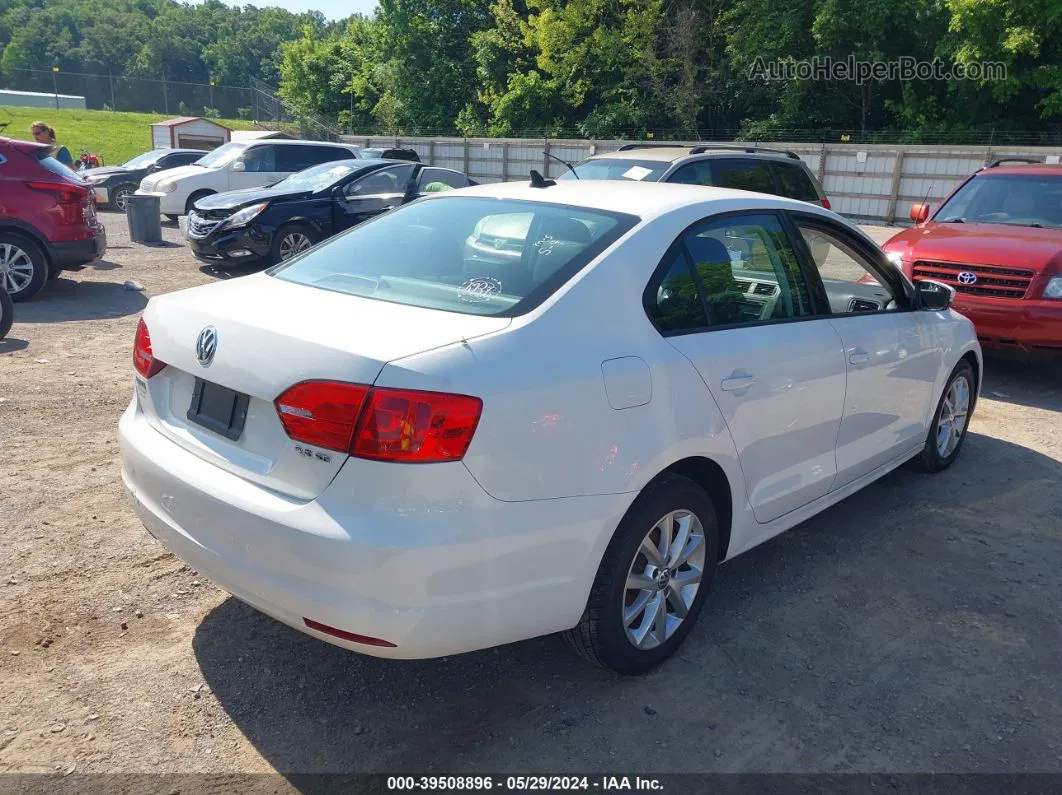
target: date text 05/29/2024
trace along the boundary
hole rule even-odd
[[[518,776],[388,776],[387,781],[387,791],[459,791],[472,792],[501,791],[537,791],[541,792],[578,791],[663,791],[663,784],[658,779],[635,776]]]

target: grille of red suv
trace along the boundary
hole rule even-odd
[[[913,277],[938,280],[953,287],[957,292],[990,297],[1017,299],[1024,297],[1035,272],[1027,269],[988,265],[978,265],[919,260],[913,264]],[[969,274],[976,278],[972,281],[964,274]]]

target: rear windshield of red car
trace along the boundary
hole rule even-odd
[[[933,222],[994,224],[1042,228],[1062,228],[1062,175],[1036,174],[980,174],[967,181],[940,209],[933,218]]]
[[[79,182],[83,179],[73,170],[61,163],[51,155],[51,150],[47,148],[40,148],[28,154],[35,159],[45,168],[56,175]]]

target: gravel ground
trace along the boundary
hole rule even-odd
[[[584,665],[555,637],[442,660],[394,663],[360,656],[317,642],[252,611],[190,571],[149,537],[127,507],[120,484],[115,425],[131,394],[130,350],[136,319],[149,296],[212,280],[181,246],[177,227],[167,227],[162,248],[130,244],[120,216],[106,215],[111,245],[106,262],[54,281],[36,301],[18,306],[18,318],[0,356],[0,771],[51,772],[435,772],[516,771],[761,772],[1062,771],[1062,640],[1057,615],[1062,599],[1062,368],[990,362],[985,388],[961,459],[935,478],[900,471],[721,569],[700,625],[674,660],[642,679],[622,679]],[[144,284],[144,293],[122,288],[128,278]]]

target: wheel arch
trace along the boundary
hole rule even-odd
[[[702,488],[709,496],[716,510],[719,534],[718,562],[725,560],[728,554],[734,515],[732,486],[723,468],[716,462],[704,456],[692,456],[674,462],[650,480],[646,487],[668,475],[679,475],[691,480]]]
[[[44,255],[47,265],[51,267],[53,259],[51,248],[46,238],[31,226],[19,222],[6,220],[0,222],[0,234],[8,234],[21,237],[39,248]]]
[[[973,370],[975,380],[974,399],[975,404],[980,393],[982,381],[982,369],[981,362],[975,351],[969,349],[960,359],[960,361],[968,361]]]

